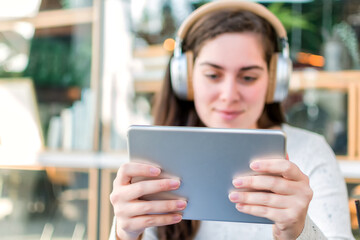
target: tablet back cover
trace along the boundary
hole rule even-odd
[[[183,219],[262,223],[274,223],[268,219],[238,212],[233,204],[228,198],[229,191],[234,190],[232,183],[235,176],[253,174],[248,164],[255,159],[285,158],[286,154],[285,146],[286,136],[281,130],[252,130],[185,127],[143,126],[130,126],[128,133],[128,148],[130,161],[138,161],[152,164],[161,167],[163,177],[172,176],[180,178],[181,184],[180,189],[152,197],[156,199],[186,198],[188,202],[187,208],[183,212]]]

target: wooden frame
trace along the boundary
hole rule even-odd
[[[108,239],[110,232],[112,224],[112,216],[114,215],[112,211],[112,207],[110,201],[109,196],[112,190],[112,174],[116,173],[117,171],[118,170],[108,169],[103,169],[102,171],[101,190],[100,197],[103,209],[102,210],[100,214],[100,222],[102,223],[100,227],[100,240],[104,240]]]
[[[59,10],[40,11],[36,16],[23,18],[12,20],[5,21],[1,21],[0,32],[8,31],[12,31],[16,26],[19,22],[27,22],[33,25],[37,29],[59,27],[68,26],[72,25],[88,23],[92,23],[93,19],[93,10],[92,6],[87,8]]]
[[[89,200],[88,207],[89,205],[88,212],[88,230],[87,228],[88,236],[88,240],[95,240],[97,239],[98,231],[98,217],[99,211],[98,207],[99,203],[99,194],[98,190],[99,184],[98,180],[99,178],[99,170],[97,169],[90,169],[89,172]]]
[[[337,156],[337,158],[342,159],[357,159],[357,141],[358,135],[357,131],[358,125],[358,118],[357,114],[359,106],[358,99],[360,91],[358,88],[360,77],[360,71],[351,71],[329,72],[315,71],[313,72],[294,72],[293,75],[290,86],[290,91],[294,91],[312,89],[322,89],[336,91],[340,91],[347,92],[348,96],[348,101],[347,112],[348,116],[347,120],[348,128],[347,133],[348,137],[347,156]]]
[[[290,83],[290,90],[304,89],[313,88],[338,89],[346,89],[350,82],[354,82],[355,83],[360,80],[360,71],[352,70],[333,72],[329,72],[313,70],[308,72],[304,71],[297,71],[293,72],[292,77]]]
[[[357,112],[358,106],[359,104],[357,100],[358,98],[358,91],[357,84],[353,82],[351,82],[348,86],[348,151],[347,158],[350,159],[355,159],[357,154],[356,155],[357,135]]]
[[[354,115],[356,119],[356,154],[356,159],[360,160],[360,82],[356,84],[357,94],[357,99],[355,100],[357,104],[356,109],[356,113],[355,111]]]
[[[297,71],[293,73],[290,81],[290,85],[289,87],[290,91],[305,89],[309,89],[314,88],[338,90],[339,89],[343,90],[347,88],[348,84],[358,77],[360,76],[360,72],[353,71],[347,72],[348,71],[334,72],[324,72],[320,71],[308,72]],[[344,77],[340,76],[344,75]]]
[[[162,83],[163,82],[154,80],[152,81],[135,81],[134,84],[135,91],[139,93],[154,93],[158,92],[161,88],[162,87]]]

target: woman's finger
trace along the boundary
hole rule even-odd
[[[122,164],[118,171],[116,179],[114,181],[114,186],[119,184],[122,185],[126,185],[131,183],[131,179],[134,177],[154,177],[158,176],[161,172],[160,168],[147,164],[131,162],[132,163],[128,163]]]
[[[122,187],[119,191],[117,195],[121,195],[122,197],[122,201],[131,201],[142,197],[142,196],[156,193],[170,191],[178,189],[180,185],[180,181],[176,179],[157,179],[155,180],[150,180],[142,181],[127,185]]]
[[[299,220],[299,213],[296,212],[289,209],[281,209],[264,206],[258,205],[257,205],[236,204],[236,209],[241,212],[255,216],[268,218],[276,223],[280,224],[287,223],[293,223]]]
[[[258,160],[254,161],[250,164],[250,168],[255,171],[260,173],[264,173],[276,175],[280,175],[287,179],[297,181],[305,180],[307,178],[306,177],[296,165],[290,161],[289,161],[285,159],[267,159],[265,160]]]
[[[233,185],[238,189],[249,189],[256,190],[267,191],[279,194],[286,195],[297,194],[299,190],[299,185],[297,182],[288,180],[278,176],[260,175],[249,176],[239,177],[233,180]]]
[[[242,192],[234,191],[229,194],[229,199],[234,203],[238,203],[248,205],[257,205],[266,206],[274,208],[279,208],[283,209],[289,207],[291,203],[290,202],[289,200],[291,199],[289,196],[281,195],[276,194],[267,192]]]
[[[150,214],[159,214],[172,213],[181,211],[185,209],[188,203],[184,200],[160,200],[158,201],[137,201],[130,204],[128,206],[124,211],[123,214],[129,216],[129,217],[138,216]],[[131,216],[127,213],[132,213]],[[137,213],[134,216],[133,213]]]

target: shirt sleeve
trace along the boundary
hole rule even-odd
[[[158,240],[157,233],[157,228],[155,227],[149,227],[151,228],[146,228],[143,235],[142,240]]]
[[[342,239],[353,240],[354,238],[351,232],[349,211],[348,204],[347,191],[344,179],[340,171],[335,155],[323,137],[315,139],[315,142],[310,143],[314,151],[305,157],[312,159],[312,166],[308,174],[310,181],[310,185],[314,194],[308,210],[308,217],[303,231],[299,239]]]
[[[299,240],[305,240],[312,239],[321,240],[325,240],[327,239],[321,231],[313,222],[310,218],[311,217],[307,216],[305,222],[304,228],[302,232],[298,238],[296,239]]]
[[[142,240],[157,240],[158,238],[156,232],[157,232],[155,227],[153,227],[145,229],[144,233],[141,239]],[[117,240],[116,235],[116,219],[114,216],[111,230],[109,236],[109,240]]]
[[[117,240],[116,237],[116,230],[115,226],[116,220],[114,216],[112,225],[109,236],[109,240]]]

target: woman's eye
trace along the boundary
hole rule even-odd
[[[215,80],[219,78],[219,75],[217,74],[205,74],[205,75],[208,79]]]
[[[241,78],[246,82],[252,82],[256,80],[257,78],[258,77],[244,76]]]

